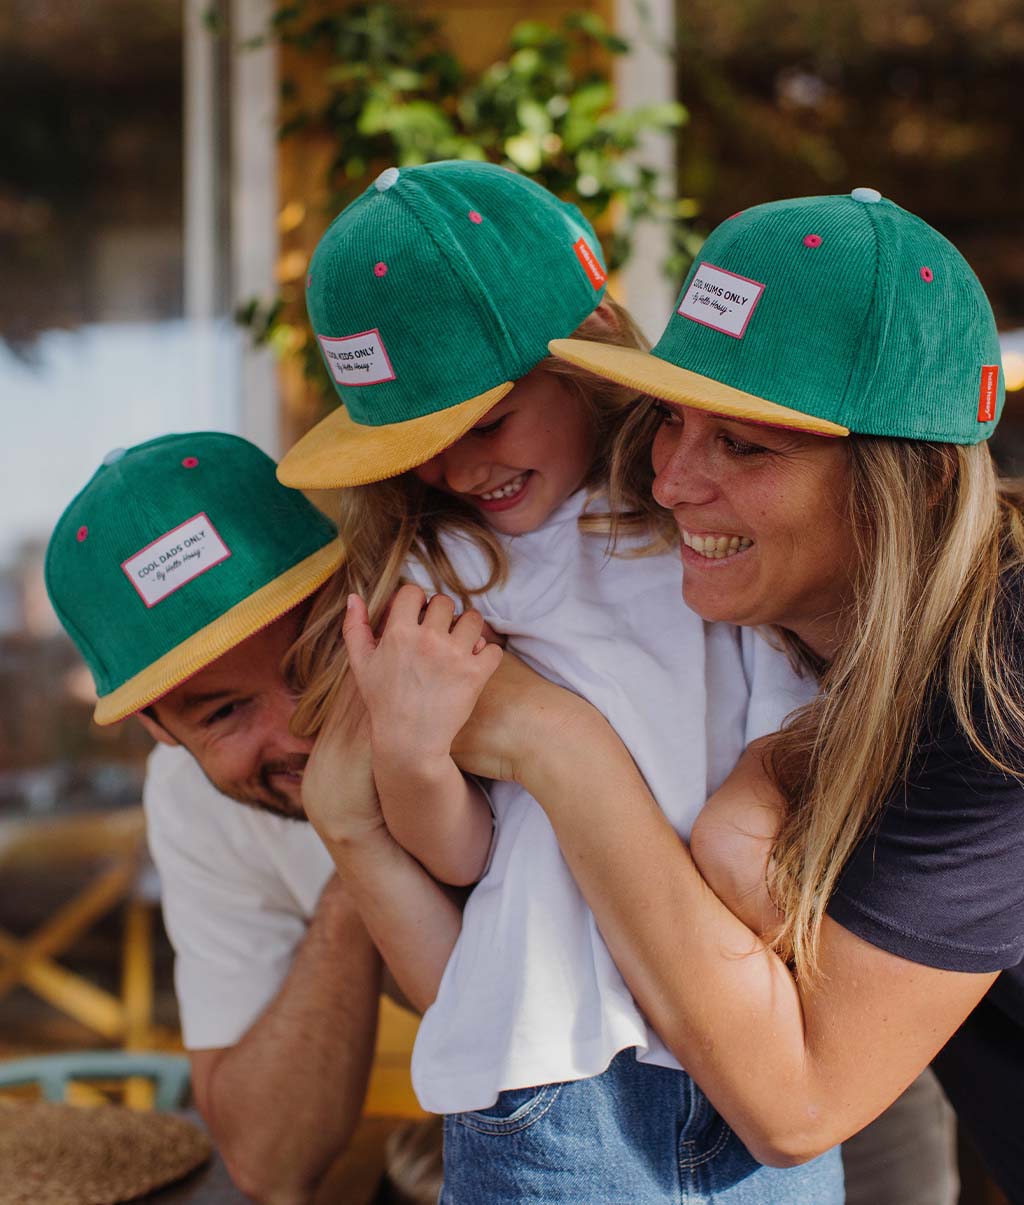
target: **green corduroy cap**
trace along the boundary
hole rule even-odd
[[[335,527],[301,494],[279,485],[273,461],[254,445],[231,434],[202,432],[170,435],[109,453],[90,481],[65,510],[49,541],[45,567],[46,586],[56,613],[93,674],[99,700],[95,712],[96,723],[110,724],[152,703],[313,593],[341,562]]]
[[[606,274],[597,237],[578,209],[520,174],[485,162],[447,161],[406,168],[389,168],[331,224],[314,251],[307,280],[307,307],[319,348],[343,406],[318,424],[280,462],[279,479],[298,489],[350,486],[391,477],[423,463],[459,438],[547,355],[549,339],[570,335],[599,304],[605,292]]]
[[[597,374],[661,398],[735,418],[837,436],[856,433],[973,445],[991,436],[1005,400],[1000,351],[993,314],[980,282],[957,249],[929,225],[867,187],[848,194],[771,202],[738,213],[713,230],[685,282],[665,332],[650,353],[570,339],[552,342],[552,353]]]

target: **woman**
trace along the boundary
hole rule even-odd
[[[770,932],[766,945],[716,897],[661,817],[613,733],[583,703],[505,667],[464,739],[463,760],[477,771],[515,776],[542,803],[618,966],[652,1023],[757,1158],[783,1164],[806,1159],[864,1126],[933,1059],[959,1114],[1009,1197],[1024,1201],[1024,786],[1021,781],[1020,572],[1024,557],[1024,528],[1018,496],[997,483],[986,443],[1002,406],[998,345],[990,308],[971,269],[941,236],[870,189],[846,197],[810,198],[756,207],[723,223],[707,242],[664,335],[650,355],[559,340],[556,355],[658,397],[652,450],[657,501],[672,509],[681,534],[685,600],[705,618],[772,628],[821,680],[822,693],[764,748],[748,752],[710,811],[705,856],[715,883],[749,881],[751,867],[734,864],[737,845],[771,852],[767,881],[780,926],[759,901],[734,899],[735,909]],[[724,850],[718,816],[739,836]]]

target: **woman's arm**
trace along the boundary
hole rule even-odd
[[[710,888],[734,915],[765,941],[771,941],[781,926],[783,918],[769,896],[766,879],[772,847],[783,815],[783,802],[765,769],[762,754],[768,739],[763,737],[749,746],[728,778],[708,800],[695,821],[690,836],[690,851],[696,867]]]
[[[371,937],[403,993],[422,1012],[433,1002],[445,967],[461,929],[461,905],[390,835],[382,816],[372,772],[369,730],[365,710],[353,686],[343,693],[311,752],[303,777],[302,795],[306,813],[331,855],[345,887]]]
[[[781,1166],[805,1161],[859,1130],[885,1108],[921,1071],[986,991],[995,975],[948,972],[919,965],[876,948],[826,918],[820,946],[821,976],[812,983],[797,983],[787,967],[716,897],[698,871],[689,852],[655,804],[629,754],[608,724],[589,704],[537,677],[507,657],[452,750],[465,769],[518,781],[545,807],[567,860],[623,976],[653,1026],[757,1158]]]

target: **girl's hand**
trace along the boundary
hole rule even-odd
[[[450,757],[451,742],[468,719],[481,692],[502,659],[502,650],[482,637],[483,618],[472,610],[455,619],[453,600],[436,594],[425,607],[427,597],[417,585],[405,585],[397,592],[379,640],[374,637],[363,600],[350,595],[343,631],[353,674],[370,717],[371,736],[375,757],[385,757],[422,769]]]

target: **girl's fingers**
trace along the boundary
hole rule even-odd
[[[426,597],[423,590],[417,585],[409,583],[402,586],[396,593],[392,599],[386,627],[397,625],[417,624],[426,601]]]
[[[433,596],[427,605],[422,621],[424,627],[443,633],[448,633],[452,626],[452,621],[455,610],[455,602],[447,596],[438,594]]]
[[[497,644],[485,642],[483,649],[479,651],[476,658],[481,668],[489,677],[494,674],[503,659],[503,649]]]
[[[369,623],[369,614],[365,603],[358,595],[352,594],[348,596],[346,612],[342,628],[343,636],[353,670],[358,678],[368,658],[376,649],[376,641]]]
[[[452,628],[452,636],[458,647],[470,651],[475,651],[475,646],[479,637],[481,636],[484,622],[479,612],[471,609],[462,614],[457,620]]]

